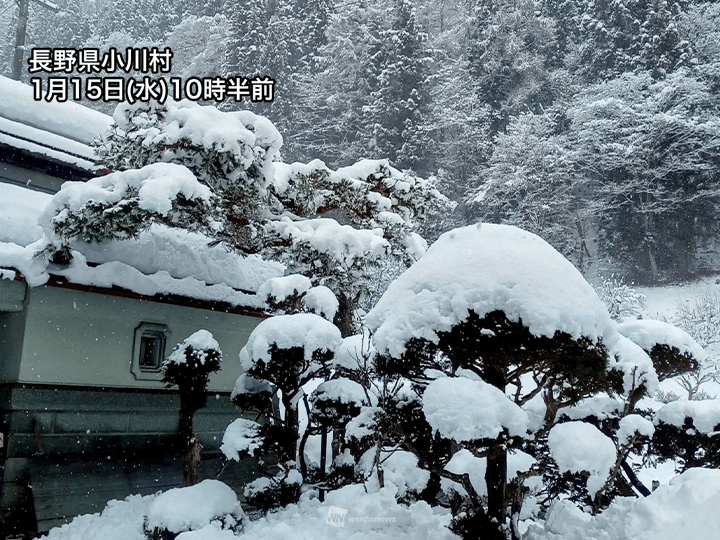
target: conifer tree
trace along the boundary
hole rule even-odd
[[[426,161],[428,154],[423,131],[429,98],[427,78],[429,59],[425,51],[426,36],[418,26],[413,3],[409,0],[397,0],[394,5],[392,26],[382,32],[380,37],[382,45],[372,57],[372,65],[374,78],[370,93],[371,103],[365,112],[365,120],[371,128],[372,140],[376,152],[387,157],[398,167],[426,171],[432,169]]]
[[[182,459],[183,463],[182,480],[184,486],[194,485],[199,482],[199,470],[202,447],[193,431],[193,418],[195,413],[207,404],[206,390],[210,374],[219,371],[222,355],[219,345],[208,330],[199,330],[177,345],[162,365],[163,381],[167,387],[178,386],[180,398],[179,421],[179,433],[182,445]]]

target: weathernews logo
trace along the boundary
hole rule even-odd
[[[345,527],[345,517],[348,511],[349,510],[337,507],[331,506],[328,509],[328,515],[325,523],[335,526],[340,527]]]
[[[339,527],[344,527],[346,522],[346,515],[349,510],[340,507],[328,506],[328,515],[326,519],[327,524]],[[396,517],[381,517],[364,516],[360,517],[349,517],[347,521],[351,523],[392,523],[396,521]]]

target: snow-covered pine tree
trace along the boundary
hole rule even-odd
[[[358,446],[345,443],[345,426],[361,412],[361,408],[374,402],[367,369],[363,371],[350,348],[356,344],[358,335],[346,339],[332,351],[326,350],[327,360],[306,371],[290,385],[286,382],[277,382],[278,373],[298,373],[288,355],[273,349],[265,371],[259,372],[259,367],[243,374],[238,380],[233,393],[233,400],[243,411],[268,418],[270,423],[262,425],[246,419],[239,419],[227,430],[222,449],[230,459],[237,459],[243,455],[262,455],[280,459],[295,461],[292,452],[293,448],[297,450],[298,460],[291,466],[300,471],[302,480],[323,488],[339,485],[355,479],[354,465],[360,456]],[[285,315],[275,323],[283,326],[307,323],[331,333],[337,330],[331,324],[322,323],[314,316],[305,321],[292,315],[305,312],[315,313],[331,321],[338,307],[338,301],[326,286],[312,287],[310,279],[299,274],[269,279],[258,292],[274,310],[280,309],[291,315]],[[287,470],[269,480],[263,480],[250,490],[251,503],[261,508],[276,506],[285,500],[291,503],[298,486],[293,482],[288,483]],[[342,456],[342,464],[333,463],[328,476],[314,457],[308,463],[305,449],[310,436],[320,436],[333,430],[332,452],[329,457]],[[308,396],[304,387],[313,379],[325,380]],[[302,432],[298,430],[297,420],[301,414],[298,408],[304,410],[307,421]],[[308,344],[316,338],[316,328],[306,335]],[[283,403],[283,414],[273,403],[273,399]],[[342,450],[349,447],[356,451],[351,454]],[[296,335],[297,343],[301,344],[301,337]],[[265,484],[266,489],[260,489],[260,484]],[[271,330],[261,329],[267,334]]]
[[[228,15],[231,39],[228,41],[223,68],[224,76],[240,75],[245,76],[262,73],[265,68],[263,54],[270,15],[263,0],[248,0],[244,2],[225,2],[224,12]]]
[[[299,426],[299,408],[304,404],[309,417],[309,405],[302,387],[314,378],[327,376],[331,359],[342,342],[339,330],[332,323],[317,315],[308,312],[273,317],[262,322],[254,329],[240,355],[243,373],[236,383],[231,399],[244,411],[253,411],[269,420],[264,426],[254,421],[238,418],[226,431],[221,449],[229,459],[239,459],[241,455],[260,454],[279,466],[281,472],[273,478],[260,479],[247,486],[245,493],[250,503],[262,508],[297,502],[303,477],[308,474],[304,451],[310,425],[301,441]],[[282,405],[282,410],[273,403],[273,398]]]
[[[77,0],[65,0],[54,3],[60,8],[56,11],[49,10],[43,6],[35,6],[31,2],[31,11],[28,20],[28,43],[32,43],[33,47],[62,48],[80,48],[92,33],[91,14],[86,11],[88,7],[85,2]]]
[[[302,98],[304,91],[304,82],[315,74],[317,66],[314,53],[325,43],[325,32],[332,7],[328,0],[301,1],[279,0],[271,16],[267,32],[267,39],[263,45],[265,50],[264,74],[275,80],[275,96],[272,103],[256,104],[253,108],[273,121],[280,131],[286,135],[283,153],[286,159],[291,160],[303,159],[308,153],[303,146],[294,143],[294,136],[309,113]]]
[[[549,61],[555,50],[554,21],[544,14],[535,0],[510,1],[503,0],[499,2],[484,0],[476,3],[472,25],[470,29],[469,60],[471,67],[471,75],[475,78],[480,99],[491,107],[493,115],[492,133],[502,132],[510,116],[526,111],[540,112],[541,108],[552,101],[552,86],[549,82]]]
[[[448,203],[431,182],[393,168],[385,161],[364,160],[352,166],[332,171],[316,160],[307,165],[294,164],[278,172],[275,191],[284,208],[305,220],[280,219],[271,225],[276,234],[286,241],[276,252],[291,271],[311,277],[314,285],[326,285],[334,292],[340,304],[335,321],[345,337],[355,333],[354,310],[361,298],[368,293],[373,279],[373,269],[389,256],[409,261],[421,255],[426,246],[425,242],[414,230],[431,208],[438,208]],[[311,217],[317,215],[334,217],[316,218]]]
[[[206,390],[210,374],[219,371],[222,355],[219,345],[208,330],[199,330],[177,345],[161,366],[163,381],[167,387],[177,386],[180,397],[179,422],[179,433],[182,445],[182,457],[183,463],[182,480],[184,487],[199,483],[199,471],[202,447],[193,431],[193,419],[195,412],[205,406],[207,401]]]
[[[522,482],[553,464],[574,469],[562,455],[547,451],[547,443],[558,417],[558,412],[600,391],[612,389],[640,394],[653,388],[654,373],[650,359],[640,350],[628,353],[601,301],[575,268],[540,238],[510,226],[483,224],[454,230],[442,236],[417,263],[396,280],[365,320],[374,332],[374,344],[385,357],[381,364],[384,372],[402,375],[415,383],[418,397],[401,401],[390,414],[395,420],[391,429],[401,434],[394,443],[416,454],[422,468],[461,484],[468,497],[456,510],[455,531],[467,535],[481,527],[488,531],[488,538],[520,537],[517,520],[528,488]],[[466,468],[454,473],[448,465],[459,449],[469,450],[473,455],[486,457],[487,506],[473,486]],[[524,473],[508,484],[508,449],[524,450],[532,456]],[[594,464],[586,487],[592,497],[601,490],[610,470]],[[615,445],[597,429],[581,422],[569,431],[590,431],[605,450],[611,448],[610,459],[615,460]]]
[[[584,197],[587,196],[583,178],[571,174],[557,163],[564,157],[562,151],[563,139],[558,133],[557,123],[551,114],[524,113],[512,118],[505,132],[498,134],[494,142],[492,155],[483,172],[483,183],[474,189],[466,199],[473,215],[484,221],[514,225],[541,236],[555,248],[582,268],[588,256],[587,231],[590,223]]]
[[[592,82],[614,77],[636,69],[649,70],[660,77],[671,71],[689,63],[692,57],[691,45],[680,36],[679,24],[685,2],[681,0],[598,0],[586,3],[586,9],[581,19],[581,54],[583,61],[581,69]]]
[[[222,69],[227,39],[229,35],[229,23],[227,17],[220,13],[213,16],[188,16],[164,36],[162,48],[169,47],[173,52],[171,76],[186,78],[193,76],[198,78],[215,77],[222,73]]]
[[[99,164],[114,173],[83,184],[66,183],[44,215],[43,222],[54,244],[47,249],[68,256],[72,240],[76,238],[91,242],[134,237],[154,223],[203,231],[210,238],[244,254],[263,252],[283,258],[292,273],[302,273],[313,280],[313,284],[331,287],[341,304],[335,319],[345,336],[353,333],[353,311],[372,279],[371,266],[389,255],[412,259],[422,254],[427,244],[414,230],[430,209],[448,202],[435,188],[433,182],[396,170],[386,161],[365,161],[334,171],[318,161],[290,166],[274,162],[283,139],[268,120],[247,111],[226,112],[185,101],[181,103],[121,105],[116,112],[117,124],[101,144]]]
[[[223,113],[212,107],[203,107],[188,101],[160,106],[156,103],[121,104],[116,111],[116,124],[100,144],[98,164],[107,171],[118,171],[89,183],[107,192],[102,202],[79,184],[67,183],[56,198],[55,210],[63,213],[59,217],[49,216],[47,226],[60,244],[66,244],[76,237],[95,242],[113,239],[134,237],[154,223],[203,231],[212,239],[223,242],[242,253],[256,253],[265,246],[263,222],[266,218],[268,189],[273,177],[272,161],[282,143],[282,137],[268,120],[247,111]],[[67,198],[69,192],[84,192],[80,204]],[[120,193],[119,187],[128,183],[133,186]]]
[[[717,134],[718,121],[712,110],[714,98],[706,82],[685,69],[668,74],[662,81],[655,81],[647,71],[625,75],[579,92],[567,108],[566,117],[570,127],[559,165],[569,175],[585,176],[586,210],[595,215],[600,231],[600,248],[627,267],[629,274],[635,278],[653,282],[663,277],[685,277],[693,271],[697,244],[713,235],[719,193],[714,182],[720,138]]]
[[[434,168],[428,160],[431,156],[423,129],[427,122],[425,117],[428,113],[429,97],[428,75],[431,69],[429,56],[425,44],[427,37],[420,29],[416,19],[414,3],[410,0],[396,0],[392,10],[393,20],[391,27],[383,30],[380,35],[381,46],[371,57],[372,74],[369,106],[363,110],[364,118],[372,135],[371,143],[376,154],[387,157],[400,168],[426,172]]]
[[[382,47],[381,34],[386,25],[387,14],[392,4],[387,0],[379,2],[350,3],[331,13],[328,20],[326,33],[327,41],[316,53],[317,71],[304,82],[302,95],[298,96],[305,113],[293,138],[306,155],[319,156],[332,168],[366,157],[381,157],[377,149],[370,146],[373,125],[365,120],[364,109],[373,105],[371,94],[378,74],[372,60]]]

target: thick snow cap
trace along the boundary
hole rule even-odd
[[[314,352],[322,350],[334,352],[343,342],[339,329],[330,322],[317,315],[306,313],[297,314],[276,316],[262,321],[252,332],[246,344],[240,352],[240,358],[243,370],[248,371],[258,362],[269,363],[271,359],[271,348],[274,344],[280,349],[303,348],[305,360],[310,360]]]
[[[218,480],[207,479],[198,484],[188,487],[171,489],[157,497],[150,506],[147,517],[147,526],[151,529],[166,529],[171,532],[176,533],[189,530],[197,530],[220,518],[230,515],[236,520],[241,520],[244,514],[236,495],[230,487]]]
[[[619,332],[647,351],[651,351],[655,345],[665,345],[676,348],[682,353],[690,354],[699,361],[703,361],[707,355],[705,351],[688,333],[677,327],[663,321],[648,319],[627,321],[617,326]]]
[[[366,317],[366,323],[374,333],[374,342],[378,350],[396,357],[402,355],[408,341],[416,337],[438,342],[438,331],[449,331],[452,327],[468,318],[470,310],[481,316],[500,309],[512,321],[521,320],[533,335],[552,337],[558,330],[576,338],[585,337],[593,341],[603,340],[612,352],[618,335],[615,325],[595,291],[572,264],[540,237],[512,226],[489,224],[478,224],[453,230],[442,235],[414,265],[392,283],[377,305]]]

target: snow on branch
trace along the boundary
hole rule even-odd
[[[500,390],[481,380],[472,380],[460,377],[437,379],[428,385],[423,395],[423,412],[430,426],[444,437],[451,438],[459,442],[497,438],[506,428],[510,436],[525,436],[529,421],[527,413],[511,400]]]

